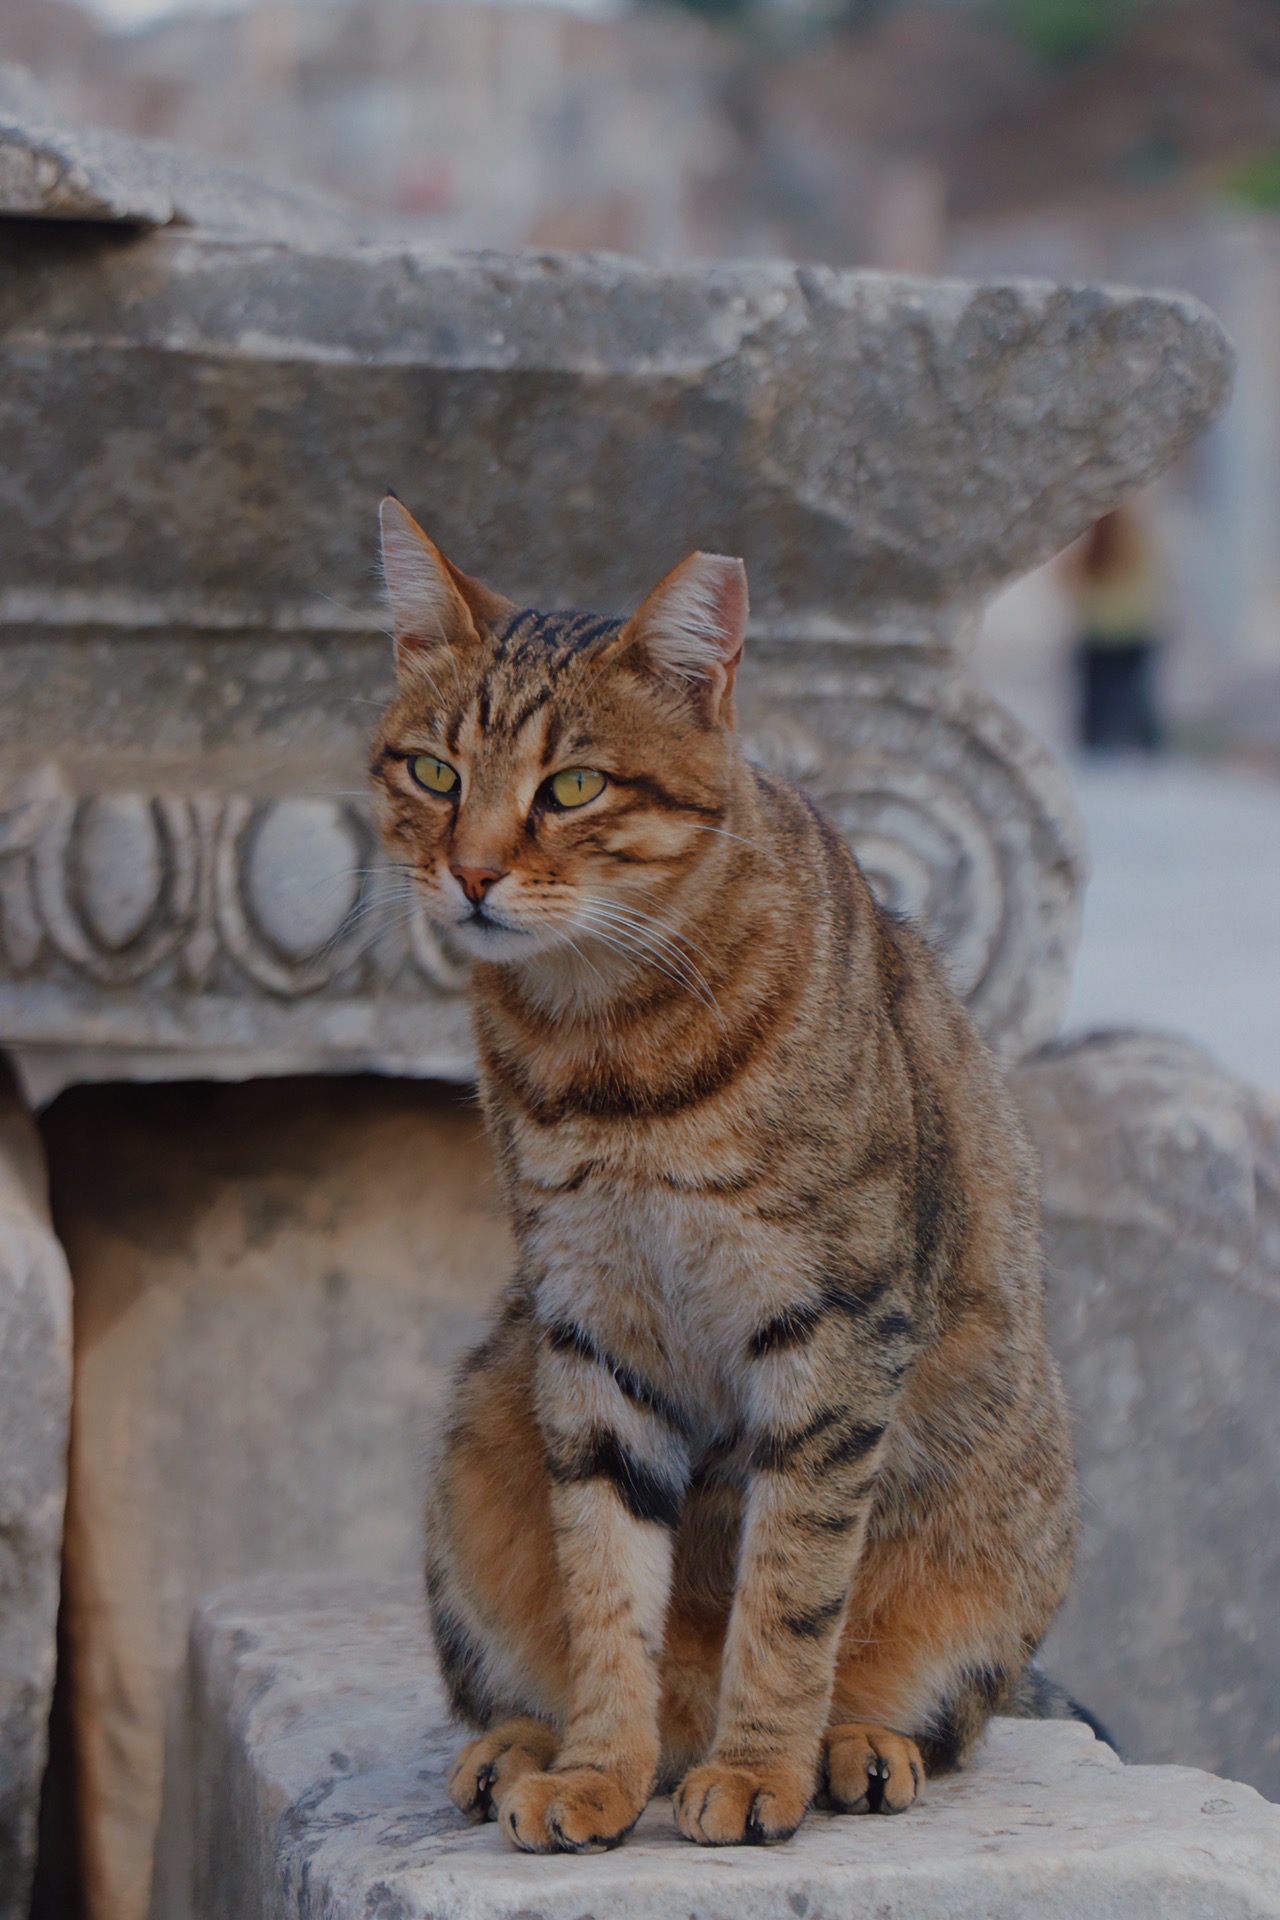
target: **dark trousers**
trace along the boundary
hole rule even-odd
[[[1077,669],[1079,685],[1079,731],[1081,744],[1089,750],[1139,749],[1153,752],[1163,744],[1155,693],[1156,641],[1144,636],[1118,642],[1085,635],[1077,645]]]

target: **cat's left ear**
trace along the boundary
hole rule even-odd
[[[663,579],[627,625],[626,634],[642,647],[654,671],[688,684],[709,718],[734,725],[734,683],[742,655],[748,615],[747,570],[740,559],[696,551]]]

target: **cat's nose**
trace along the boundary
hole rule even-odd
[[[478,906],[495,883],[504,876],[501,870],[489,867],[454,865],[450,870],[461,886],[466,897],[473,906]]]

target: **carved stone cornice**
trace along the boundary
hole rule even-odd
[[[50,762],[13,779],[0,796],[0,1023],[29,1050],[124,1049],[134,1069],[179,1070],[166,1054],[259,1048],[274,1066],[333,1062],[462,1076],[471,1070],[471,1047],[462,1005],[467,970],[431,927],[403,878],[387,866],[360,793],[157,790],[126,784],[72,786]],[[744,682],[743,727],[751,756],[805,786],[848,836],[882,898],[929,929],[994,1045],[1015,1056],[1055,1032],[1067,987],[1084,853],[1062,777],[1019,727],[947,663],[912,652],[793,642],[758,644]]]

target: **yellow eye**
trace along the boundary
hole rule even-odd
[[[563,809],[572,809],[582,806],[599,795],[604,789],[606,782],[605,776],[598,771],[584,768],[574,768],[555,774],[549,784],[551,794],[557,806]]]
[[[410,761],[410,769],[412,776],[419,785],[432,792],[439,794],[450,794],[459,784],[459,774],[448,764],[429,754],[419,754]]]

